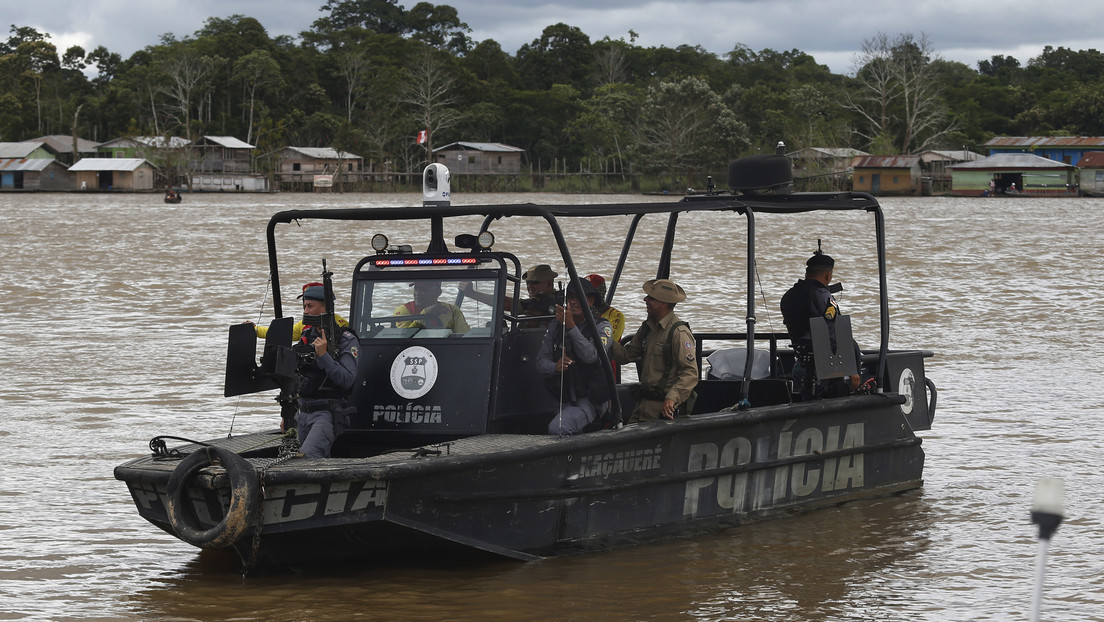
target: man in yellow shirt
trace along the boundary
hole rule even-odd
[[[447,303],[437,301],[443,291],[440,282],[434,281],[421,281],[413,283],[415,299],[395,309],[393,314],[397,316],[407,315],[424,316],[416,320],[397,322],[396,326],[403,328],[409,327],[430,328],[449,328],[455,333],[467,333],[470,329],[462,312],[457,306]]]

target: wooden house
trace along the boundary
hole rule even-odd
[[[264,175],[252,173],[252,151],[256,147],[231,136],[203,136],[192,143],[190,151],[190,167],[187,172],[190,189],[196,191],[235,192],[263,192],[269,189],[269,181]]]
[[[251,152],[256,147],[231,136],[203,136],[193,142],[192,162],[190,170],[194,172],[209,173],[251,173]]]
[[[278,166],[277,175],[281,181],[300,182],[311,182],[316,174],[322,176],[341,174],[354,174],[363,171],[363,157],[333,148],[294,147],[288,146],[278,152]]]
[[[951,194],[959,196],[1021,195],[1044,196],[1074,196],[1078,193],[1077,170],[1075,166],[1027,153],[1003,153],[972,161],[949,166],[952,176]]]
[[[82,190],[114,190],[133,191],[154,190],[156,168],[149,161],[139,158],[84,158],[73,165],[69,171],[75,174],[76,188]]]
[[[51,158],[0,158],[0,190],[27,190],[60,191],[71,190],[75,187],[73,175],[65,165]]]
[[[434,161],[446,165],[452,175],[489,174],[518,175],[521,170],[521,159],[524,149],[499,143],[467,142],[456,142],[434,149]]]
[[[853,191],[868,192],[875,195],[900,194],[915,194],[920,190],[921,179],[920,156],[898,155],[900,156],[860,156],[852,159],[853,177]]]
[[[1104,151],[1085,152],[1077,165],[1080,170],[1079,175],[1079,190],[1082,195],[1087,196],[1104,197]]]

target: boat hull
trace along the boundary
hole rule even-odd
[[[924,453],[901,409],[904,397],[886,393],[700,415],[565,438],[523,435],[483,435],[433,447],[365,458],[275,460],[276,433],[212,442],[255,446],[243,453],[259,471],[260,516],[232,546],[248,566],[281,566],[341,562],[370,562],[380,555],[441,548],[475,549],[524,560],[604,548],[793,513],[862,498],[882,496],[922,486]],[[142,516],[178,538],[168,514],[172,460],[141,458],[117,467],[115,477],[126,482]],[[190,515],[204,529],[218,524],[230,502],[226,471],[213,465],[189,482],[184,494]]]

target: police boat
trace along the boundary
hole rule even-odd
[[[915,432],[931,429],[937,394],[923,367],[928,350],[890,350],[884,218],[876,198],[860,192],[792,193],[792,166],[783,155],[743,157],[729,164],[729,191],[713,190],[664,203],[450,206],[448,169],[435,163],[424,171],[422,207],[282,211],[273,216],[266,227],[275,318],[260,351],[252,327],[231,327],[225,383],[226,396],[275,390],[284,410],[295,411],[290,391],[301,354],[290,347],[293,317],[284,314],[275,233],[279,226],[313,220],[368,221],[376,234],[363,241],[372,248],[352,270],[348,319],[359,340],[358,375],[330,458],[297,458],[286,435],[277,429],[167,447],[162,437],[150,442],[152,453],[117,466],[113,474],[127,486],[140,515],[154,525],[195,547],[233,549],[248,569],[345,562],[370,564],[386,555],[423,551],[479,551],[525,560],[605,548],[743,523],[921,487],[925,454]],[[557,244],[570,284],[580,280],[564,230],[599,217],[622,217],[628,228],[607,295],[611,301],[641,221],[665,223],[663,244],[656,257],[655,278],[671,278],[676,232],[680,217],[702,215],[732,221],[746,233],[746,273],[724,284],[729,292],[745,291],[746,315],[736,333],[694,326],[698,364],[714,352],[705,343],[733,343],[744,368],[733,378],[701,371],[692,413],[675,419],[622,425],[634,406],[630,383],[621,383],[600,348],[605,378],[614,397],[601,429],[573,436],[549,436],[545,430],[559,407],[533,365],[545,329],[519,313],[523,265],[517,256],[496,247],[491,226],[512,219],[539,219]],[[796,356],[786,332],[763,331],[756,325],[756,220],[815,212],[827,219],[842,211],[869,213],[877,244],[880,326],[879,347],[861,352],[862,373],[876,381],[877,390],[802,401],[792,379]],[[417,282],[432,282],[448,293],[467,282],[490,303],[459,295],[455,301],[471,327],[463,334],[443,327],[401,325],[393,312]],[[822,327],[813,331],[812,365],[819,380],[848,376],[850,332],[837,329],[835,351]],[[431,242],[424,252],[389,240],[426,226]],[[456,232],[449,246],[445,230],[481,220],[480,229]]]

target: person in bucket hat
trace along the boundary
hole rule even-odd
[[[680,320],[674,312],[675,306],[686,299],[686,292],[670,279],[652,279],[642,285],[648,316],[626,346],[614,341],[612,351],[617,363],[636,362],[639,384],[633,391],[636,404],[629,421],[634,422],[661,419],[674,419],[676,415],[690,415],[696,395],[693,390],[697,384],[699,375],[695,339],[687,323]]]
[[[555,286],[554,280],[559,276],[548,264],[539,264],[529,268],[521,275],[526,287],[528,298],[518,301],[518,315],[549,316],[554,315],[556,303]],[[490,305],[494,303],[489,294],[475,290],[471,282],[466,282],[459,285],[460,291],[465,295],[480,302]],[[515,299],[507,294],[504,298],[506,311],[512,314]],[[522,325],[527,327],[542,326],[546,323],[542,321],[528,321]]]
[[[521,313],[525,315],[548,315],[554,313],[556,304],[554,280],[559,276],[548,264],[539,264],[528,269],[522,274],[522,278],[525,282],[528,298],[520,302]]]

